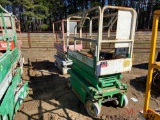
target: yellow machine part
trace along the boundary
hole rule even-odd
[[[145,98],[144,107],[143,114],[144,118],[148,119],[147,120],[149,119],[160,120],[160,114],[155,111],[151,109],[149,109],[150,95],[151,97],[150,93],[151,95],[151,86],[153,73],[154,69],[160,69],[160,62],[155,62],[155,60],[156,46],[158,31],[158,26],[160,14],[160,10],[155,10],[157,11],[154,11],[153,21],[152,30],[152,37],[150,51],[149,63],[148,68],[148,73],[147,77],[146,90]]]

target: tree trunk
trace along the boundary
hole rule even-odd
[[[105,4],[105,0],[102,0],[102,8]]]
[[[153,9],[153,0],[149,0],[148,7],[148,16],[147,14],[148,18],[147,25],[147,29],[150,29],[152,17]]]

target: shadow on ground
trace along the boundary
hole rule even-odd
[[[138,77],[134,79],[130,80],[130,85],[134,87],[137,91],[141,91],[143,93],[147,92],[146,91],[146,86],[147,76],[141,76],[143,77]],[[160,88],[159,90],[160,86],[160,78],[154,78],[154,76],[152,81],[151,88],[151,96],[155,98],[156,98],[160,97]],[[155,76],[155,73],[152,75]]]
[[[27,71],[30,80],[29,83],[29,90],[30,88],[29,97],[33,98],[32,99],[24,102],[24,104],[28,102],[34,101],[38,101],[37,112],[34,114],[29,115],[27,111],[27,113],[22,110],[20,112],[27,116],[28,120],[50,120],[55,120],[59,117],[63,118],[67,120],[71,120],[72,119],[67,110],[74,111],[74,113],[82,114],[86,116],[88,116],[84,106],[74,93],[68,88],[67,83],[68,78],[67,78],[63,75],[59,75],[60,71],[55,67],[53,62],[47,61],[40,61],[30,62],[28,59],[28,64],[25,65],[25,67],[28,67],[28,73]],[[66,114],[65,115],[61,114],[58,114],[56,111],[59,110]],[[47,115],[47,119],[46,118]]]
[[[143,63],[139,64],[133,65],[134,68],[143,69],[148,70],[148,63]]]
[[[27,117],[27,120],[59,120],[57,119],[66,120],[71,120],[75,119],[82,120],[89,118],[89,117],[85,108],[83,104],[82,103],[73,92],[73,91],[68,88],[67,83],[68,78],[64,75],[61,75],[60,71],[54,66],[54,62],[51,62],[47,60],[43,61],[39,60],[31,61],[28,60],[28,64],[25,65],[25,68],[27,68],[27,76],[29,76],[29,90],[30,88],[29,97],[30,99],[25,100],[24,105],[26,107],[19,111],[20,112]],[[113,107],[115,111],[117,106],[113,106],[113,102],[110,102],[102,104],[107,107]],[[107,118],[108,117],[113,117],[109,111],[108,115],[105,115],[106,119],[108,120],[113,118]],[[125,120],[124,116],[116,116],[117,120],[118,118],[124,118]],[[101,116],[96,120],[102,120]]]
[[[130,85],[138,91],[141,91],[143,94],[145,92],[146,80],[146,76],[141,76],[143,77],[138,77],[134,79],[131,79],[130,81]]]

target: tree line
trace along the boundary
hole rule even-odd
[[[10,12],[14,14],[20,20],[21,24],[21,29],[23,32],[32,31],[52,31],[52,22],[66,18],[68,14],[76,13],[76,12],[84,10],[96,6],[100,6],[102,7],[106,5],[119,6],[131,7],[135,9],[137,12],[138,16],[137,25],[137,29],[144,29],[146,30],[151,29],[152,25],[152,19],[154,10],[160,9],[160,0],[0,0],[0,4],[6,9]]]

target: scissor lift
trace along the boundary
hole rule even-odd
[[[20,23],[20,22],[15,16],[14,20],[15,24],[16,32],[19,33],[18,47],[20,48],[22,44],[21,38],[22,40],[21,36]],[[6,51],[7,47],[7,42],[5,41],[0,41],[0,51]],[[13,50],[15,46],[14,43],[13,39],[9,41],[10,49],[11,50]],[[1,32],[4,37],[5,35],[5,31],[1,25],[0,28],[0,32]],[[12,35],[13,33],[12,29],[8,29],[8,34]]]
[[[67,22],[64,18],[63,20],[59,21],[53,23],[53,27],[54,41],[55,39],[54,43],[54,47],[58,50],[57,51],[56,55],[54,55],[55,61],[55,66],[56,66],[61,70],[63,74],[67,74],[67,72],[70,67],[69,67],[72,63],[72,62],[66,55],[67,47],[68,49],[72,49],[74,48],[73,41],[72,39],[70,42],[66,42],[66,34],[67,26]],[[74,28],[77,24],[80,21],[76,20],[72,20],[71,22],[70,20],[69,26],[71,27],[70,31],[68,31],[71,36],[74,34]],[[76,50],[81,50],[82,48],[82,43],[80,43],[76,45]]]
[[[17,39],[17,31],[18,27],[16,30],[16,17],[10,13],[5,10],[1,5],[0,7],[0,31],[3,33],[0,33],[0,79],[0,120],[13,120],[16,112],[17,111],[27,95],[28,91],[27,89],[28,87],[28,82],[24,83],[22,81],[21,74],[22,76],[23,67],[23,63],[24,61],[21,53],[20,46],[20,45]]]
[[[153,19],[152,32],[152,37],[150,50],[150,54],[148,68],[147,82],[146,85],[145,100],[144,104],[143,117],[142,119],[145,120],[160,120],[160,113],[156,110],[150,109],[149,106],[150,99],[151,95],[150,96],[151,92],[151,85],[153,77],[153,73],[154,69],[160,69],[160,62],[156,62],[155,60],[156,46],[158,31],[158,26],[160,14],[160,10],[155,10],[157,11],[154,11]]]
[[[95,7],[82,12],[77,13],[67,16],[67,23],[69,24],[70,20],[80,20],[80,23],[75,26],[75,29],[78,28],[80,34],[78,37],[75,30],[73,38],[67,33],[68,42],[70,38],[74,39],[74,49],[72,50],[68,49],[67,56],[74,62],[68,72],[71,75],[70,80],[70,85],[72,89],[79,98],[86,106],[87,111],[90,116],[95,117],[99,115],[101,110],[101,104],[112,100],[114,104],[120,107],[124,107],[127,106],[128,102],[127,96],[125,94],[127,90],[127,85],[119,81],[122,77],[122,72],[126,72],[131,70],[132,64],[132,58],[134,39],[135,32],[136,20],[137,15],[134,9],[130,8],[113,6],[106,6],[101,9],[100,7]],[[88,51],[83,49],[79,51],[76,50],[76,43],[79,41],[84,41],[88,42],[89,47]],[[87,27],[89,34],[88,38],[83,38],[83,29]],[[67,31],[69,31],[69,25],[68,27]],[[96,30],[99,32],[92,32]]]

